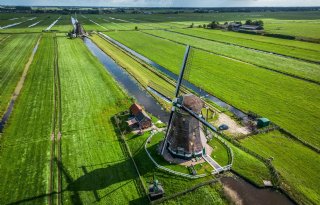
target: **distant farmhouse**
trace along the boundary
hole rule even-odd
[[[248,20],[244,23],[246,24],[242,24],[242,22],[225,22],[224,24],[220,24],[219,22],[214,21],[210,23],[206,26],[206,28],[217,29],[223,29],[233,31],[243,31],[254,32],[258,32],[263,31],[263,21],[259,20],[256,21]]]
[[[147,114],[141,107],[141,106],[136,103],[135,103],[129,107],[130,115],[131,115],[128,121],[127,120],[128,125],[132,128],[146,129],[152,126],[152,121],[150,117]]]
[[[240,26],[238,30],[243,31],[256,31],[263,30],[263,27],[260,25],[244,25]]]

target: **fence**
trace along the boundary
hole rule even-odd
[[[195,175],[191,175],[175,171],[160,165],[153,159],[151,155],[147,149],[147,146],[148,140],[149,142],[155,133],[154,131],[149,137],[146,142],[144,148],[145,146],[145,150],[147,154],[151,160],[155,165],[158,168],[167,172],[180,176],[188,178],[193,179],[201,178],[207,176],[207,174]]]

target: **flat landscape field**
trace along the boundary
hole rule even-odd
[[[320,201],[320,192],[318,188],[319,180],[318,174],[320,171],[320,167],[316,165],[320,163],[319,154],[307,148],[301,144],[289,138],[284,134],[277,131],[250,137],[241,141],[243,145],[267,158],[272,158],[272,162],[275,166],[284,180],[284,185],[289,191],[291,186],[293,194],[296,198],[301,198],[301,201],[306,204],[319,203]]]
[[[194,49],[193,61],[189,81],[227,102],[245,111],[252,111],[262,116],[268,117],[269,119],[303,139],[319,147],[320,146],[318,126],[319,117],[313,113],[319,113],[320,91],[319,85],[279,73],[264,69],[254,65],[241,62],[198,49]],[[163,39],[152,36],[139,32],[131,31],[129,36],[127,32],[105,32],[110,36],[173,72],[178,74],[180,64],[184,51],[185,46]],[[165,32],[160,30],[158,33]]]
[[[122,204],[142,198],[141,201],[146,200],[145,196],[141,194],[136,187],[139,179],[132,162],[128,156],[123,152],[111,118],[119,112],[126,110],[130,103],[130,101],[126,95],[115,83],[95,57],[90,53],[80,39],[71,40],[62,36],[58,38],[59,62],[59,67],[61,78],[62,110],[62,164],[65,174],[63,177],[63,202],[68,203],[85,203],[85,204],[97,202],[101,203]],[[131,170],[126,172],[123,170]]]
[[[3,115],[9,104],[10,98],[11,98],[15,88],[16,87],[25,67],[26,64],[31,55],[33,49],[39,36],[40,35],[31,35],[33,36],[23,34],[15,35],[8,35],[2,34],[4,35],[0,35],[0,94],[0,116],[4,116]]]
[[[155,176],[165,190],[165,197],[156,204],[235,204],[248,196],[237,196],[237,190],[230,191],[229,187],[220,181],[220,177],[240,177],[260,188],[264,187],[264,180],[271,181],[276,189],[283,191],[298,204],[320,204],[319,180],[320,118],[320,11],[242,12],[211,12],[197,13],[187,9],[182,12],[168,12],[164,9],[150,9],[140,14],[137,9],[130,13],[117,10],[71,10],[51,7],[53,13],[42,9],[28,13],[0,13],[0,128],[4,128],[0,137],[0,204],[149,204],[148,188]],[[213,168],[206,160],[193,167],[201,174],[208,174],[202,178],[192,179],[190,170],[187,166],[170,163],[157,154],[158,146],[164,135],[164,124],[153,115],[151,120],[163,126],[142,132],[129,133],[126,121],[129,117],[125,114],[132,103],[140,100],[130,96],[109,70],[103,58],[93,52],[84,39],[68,37],[68,33],[74,28],[71,18],[80,22],[89,39],[135,80],[141,92],[151,94],[165,111],[172,105],[147,89],[151,86],[158,87],[170,97],[174,97],[175,81],[152,65],[134,56],[105,38],[98,31],[121,43],[175,74],[179,74],[186,46],[191,45],[191,56],[188,62],[188,81],[230,105],[246,113],[253,113],[271,120],[276,125],[246,133],[236,134],[221,131],[220,135],[224,144],[215,138],[207,143],[214,148],[211,157],[222,166],[230,163],[232,149],[233,162],[231,170],[218,175],[211,175]],[[213,21],[222,23],[249,20],[264,20],[265,35],[250,34],[202,27]],[[210,101],[214,110],[211,122],[217,123],[221,114],[240,127],[251,129],[225,109]],[[147,149],[160,165],[182,173],[173,174],[156,166],[147,153]],[[4,117],[11,99],[15,99],[12,112],[7,121]],[[161,132],[154,135],[151,141],[147,141],[153,132]],[[118,116],[125,116],[119,125]],[[17,87],[22,89],[20,93],[15,92]],[[180,174],[189,174],[190,179]],[[38,49],[34,50],[38,42]]]
[[[31,66],[21,94],[15,105],[14,111],[7,125],[1,138],[0,160],[1,184],[6,184],[6,186],[0,186],[0,204],[18,203],[34,203],[42,204],[47,203],[47,199],[49,174],[50,146],[51,142],[50,138],[52,125],[53,105],[53,71],[54,63],[53,59],[54,47],[52,35],[44,35],[40,43],[38,51]]]

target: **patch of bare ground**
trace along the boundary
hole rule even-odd
[[[226,185],[227,186],[223,186],[223,191],[228,201],[235,205],[243,205],[243,203],[241,199],[237,193]]]
[[[228,125],[229,129],[225,131],[233,135],[246,135],[250,133],[250,130],[246,127],[239,124],[233,119],[229,116],[223,113],[219,113],[218,115],[218,119],[214,122],[214,125],[218,127],[219,126],[222,124],[224,124]]]

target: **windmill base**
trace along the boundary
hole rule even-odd
[[[192,153],[180,153],[173,150],[172,151],[169,147],[167,148],[170,153],[173,157],[181,158],[182,159],[189,160],[193,158],[200,157],[202,157],[202,150],[198,152]]]

